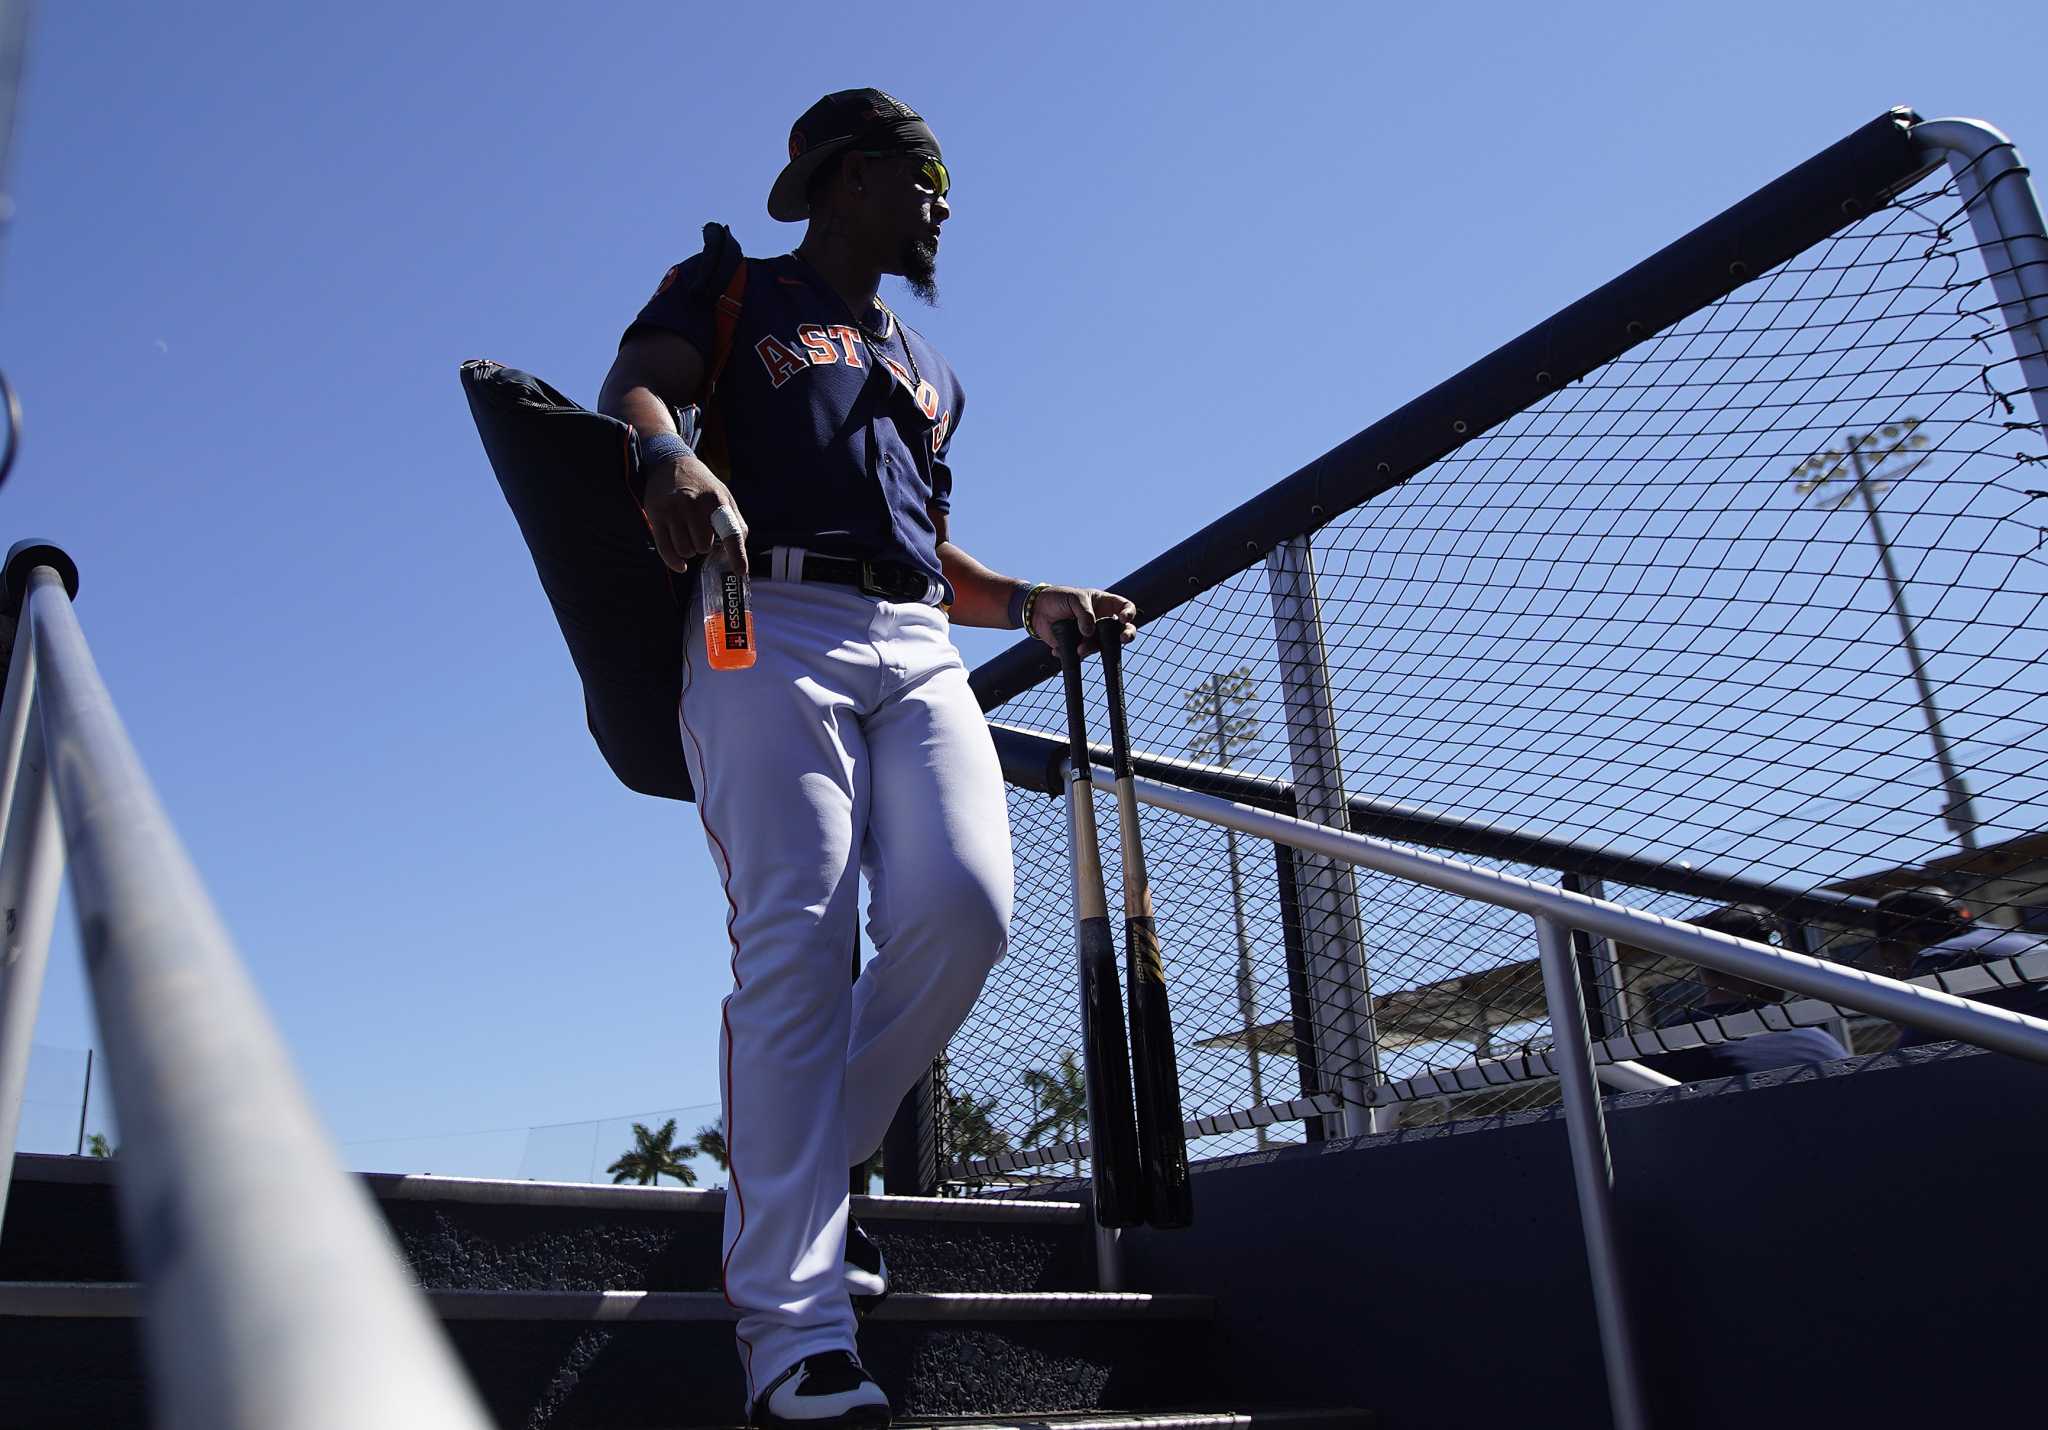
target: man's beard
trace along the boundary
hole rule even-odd
[[[929,239],[914,238],[906,242],[901,257],[899,272],[913,295],[926,306],[937,306],[938,290],[935,280],[937,245]]]

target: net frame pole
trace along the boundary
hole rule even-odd
[[[1997,128],[1979,119],[1945,118],[1912,124],[1908,135],[1930,163],[1945,162],[1951,170],[2015,348],[2038,430],[2048,438],[2048,228],[2027,168],[2012,140]]]
[[[1569,930],[1550,918],[1536,917],[1535,924],[1546,1000],[1553,1029],[1553,1050],[1559,1073],[1569,1149],[1596,1314],[1614,1430],[1645,1430],[1647,1418],[1629,1311],[1625,1272],[1614,1224],[1612,1162],[1593,1062],[1581,985]]]
[[[0,908],[7,912],[4,942],[0,942],[0,1151],[6,1159],[0,1166],[0,1223],[4,1223],[39,1006],[46,973],[64,868],[64,851],[55,795],[49,772],[39,699],[36,694],[33,642],[25,629],[17,629],[4,702],[0,702],[0,737],[5,739],[4,774],[0,774],[0,817],[4,817],[4,835],[0,835]]]
[[[1392,488],[1506,419],[1885,204],[1941,161],[1914,144],[1908,132],[1921,116],[1899,107],[1884,113],[1615,278],[1260,493],[1110,586],[1136,603],[1146,624],[1259,562],[1277,542],[1312,531]],[[1026,638],[975,669],[969,682],[986,711],[1057,674],[1057,665],[1041,642]]]
[[[1297,888],[1296,863],[1292,849],[1277,843],[1273,844],[1290,1019],[1299,1094],[1303,1099],[1316,1095],[1320,1077],[1314,1033],[1313,1006],[1308,994],[1307,968]],[[1321,1142],[1327,1135],[1322,1116],[1307,1117],[1304,1130],[1309,1143]]]
[[[1628,1031],[1633,1022],[1626,977],[1613,941],[1581,930],[1571,930],[1572,940],[1588,998],[1589,1025],[1601,1038]],[[1606,899],[1605,881],[1596,876],[1587,876],[1568,870],[1560,872],[1560,887],[1598,899]]]
[[[1342,1136],[1364,1136],[1391,1129],[1393,1117],[1370,1104],[1370,1089],[1381,1081],[1378,1042],[1355,873],[1350,865],[1302,850],[1295,859],[1296,886],[1320,1069],[1336,1072],[1335,1087],[1343,1099]],[[1303,535],[1278,543],[1266,559],[1297,815],[1342,829],[1350,825],[1311,544]]]

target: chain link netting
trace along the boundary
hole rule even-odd
[[[1976,901],[1978,918],[2020,927],[2041,922],[2048,854],[2048,666],[2041,660],[2048,567],[2048,465],[1999,305],[1953,185],[1931,181],[1546,398],[1312,535],[1341,778],[1355,808],[1395,803],[1526,842],[1468,862],[1555,884],[1557,843],[1625,854],[1670,871],[1711,872],[1785,891],[1763,909],[1781,943],[1855,961],[1868,956],[1868,932],[1794,917],[1794,893],[1934,881]],[[1173,1006],[1185,1111],[1191,1120],[1296,1097],[1349,1076],[1404,1091],[1381,1126],[1490,1115],[1556,1100],[1555,1083],[1538,1079],[1446,1096],[1402,1085],[1417,1076],[1546,1046],[1550,1031],[1527,917],[1362,870],[1344,872],[1174,813],[1146,810],[1144,834]],[[950,1163],[1083,1137],[1066,810],[1057,798],[1011,789],[1019,890],[1010,953],[943,1060],[944,1139]],[[1133,747],[1292,785],[1297,777],[1267,569],[1261,565],[1204,591],[1148,626],[1125,660]],[[1580,948],[1596,1033],[1639,1032],[1694,1022],[1724,989],[1674,961],[1588,942]],[[1370,1046],[1319,1029],[1317,968],[1349,943],[1377,1023]],[[1713,903],[1638,874],[1585,891],[1675,918],[1697,917]],[[997,721],[1065,736],[1061,690],[1052,680],[990,712]],[[1308,1125],[1295,1120],[1194,1141],[1196,1159],[1304,1138]],[[1858,1053],[1888,1047],[1893,1030],[1865,1019],[1837,1030]],[[1107,739],[1094,663],[1087,675],[1090,731]],[[1116,808],[1097,794],[1104,849],[1114,864]],[[1073,1159],[1008,1175],[1028,1180],[1081,1171]],[[1924,693],[1902,627],[1917,640]]]

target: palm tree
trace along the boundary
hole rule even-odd
[[[674,1177],[682,1186],[695,1186],[696,1176],[685,1160],[692,1150],[687,1144],[679,1148],[673,1144],[678,1122],[670,1117],[658,1131],[650,1131],[645,1124],[634,1122],[633,1129],[636,1145],[607,1168],[615,1185],[632,1180],[641,1185],[657,1184],[662,1176]]]
[[[1010,1136],[993,1125],[996,1103],[994,1097],[978,1098],[972,1094],[948,1095],[948,1121],[954,1153],[959,1159],[971,1159],[997,1156],[1011,1149]]]
[[[699,1128],[694,1145],[695,1151],[711,1159],[721,1171],[730,1172],[729,1156],[721,1117],[712,1123]]]
[[[1059,1070],[1029,1069],[1020,1078],[1031,1095],[1035,1118],[1023,1134],[1026,1144],[1037,1145],[1050,1133],[1058,1140],[1078,1140],[1087,1124],[1087,1097],[1085,1079],[1073,1050],[1062,1052]],[[1079,1162],[1077,1158],[1074,1163],[1074,1175],[1079,1176]]]
[[[115,1155],[115,1150],[104,1133],[94,1132],[88,1137],[86,1155],[99,1158],[109,1158]]]

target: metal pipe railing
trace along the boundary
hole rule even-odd
[[[1613,1170],[1600,1095],[1594,1074],[1583,995],[1568,929],[1551,919],[1537,918],[1536,929],[1545,994],[1553,1029],[1553,1050],[1557,1054],[1569,1148],[1615,1430],[1640,1430],[1647,1422],[1639,1366],[1634,1347],[1623,1260],[1614,1227]]]
[[[1603,1039],[1592,1045],[1597,1077],[1616,1092],[1655,1091],[1679,1083],[1633,1060],[1792,1028],[1823,1027],[1840,1021],[1842,1011],[1818,999],[1801,999]],[[1479,1059],[1378,1084],[1371,1093],[1375,1106],[1494,1090],[1555,1079],[1559,1073],[1551,1050],[1531,1050],[1493,1058]],[[1193,1139],[1340,1113],[1342,1100],[1336,1092],[1321,1092],[1187,1119],[1184,1134]],[[1913,985],[1969,996],[2048,982],[2048,951],[1921,976]],[[1027,1171],[1088,1156],[1087,1142],[1042,1146],[954,1163],[945,1174],[955,1180]]]
[[[34,681],[33,645],[18,629],[10,661],[4,700],[0,702],[0,843],[0,910],[6,910],[5,927],[0,929],[0,1151],[7,1176],[0,1183],[0,1221],[4,1221],[33,1041],[63,872],[62,845]]]
[[[124,1241],[145,1288],[144,1336],[157,1424],[176,1430],[341,1430],[345,1427],[473,1427],[490,1423],[367,1193],[342,1167],[213,906],[153,791],[94,665],[59,571],[45,563],[26,571],[21,641],[33,641],[35,688],[72,875],[84,955],[123,1139],[119,1199]]]
[[[1927,988],[1707,930],[1583,894],[1480,868],[1346,831],[1145,779],[1132,781],[1140,802],[1414,883],[1532,915],[1536,919],[1540,963],[1554,1039],[1549,1059],[1559,1076],[1577,1200],[1596,1310],[1613,1422],[1618,1430],[1638,1430],[1648,1419],[1631,1329],[1626,1278],[1612,1210],[1613,1177],[1592,1047],[1569,932],[1578,928],[1755,982],[1779,987],[2039,1062],[2048,1062],[2048,1022]]]
[[[1140,802],[1483,902],[1545,918],[1758,983],[1784,988],[1832,1004],[2048,1064],[2048,1022],[1925,987],[1717,932],[1603,900],[1295,818],[1138,778],[1133,783]]]

